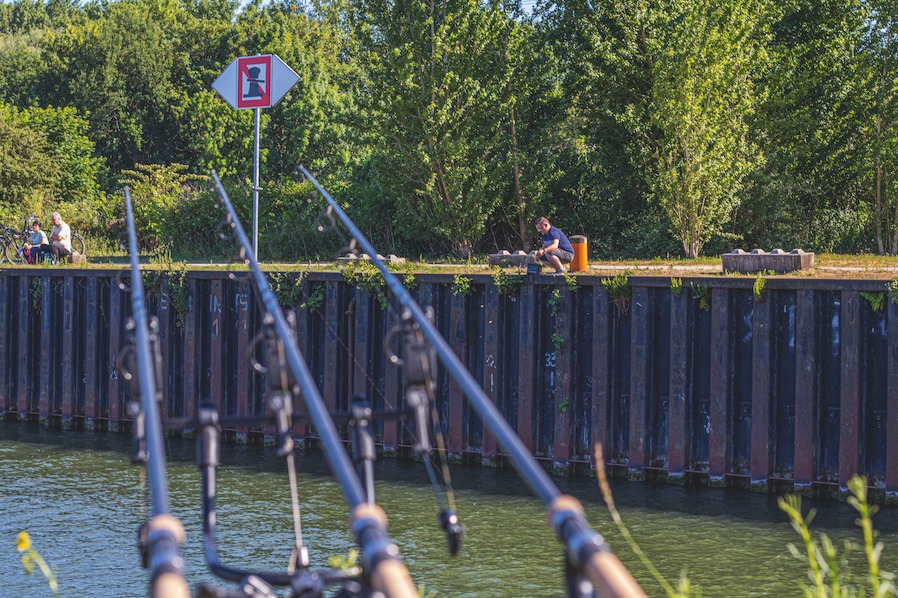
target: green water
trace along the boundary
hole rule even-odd
[[[136,530],[146,504],[140,481],[140,468],[130,465],[128,436],[53,431],[0,422],[0,579],[0,596],[44,596],[50,593],[40,575],[25,576],[15,549],[16,533],[27,529],[38,549],[57,568],[62,596],[146,596],[147,580],[136,549]],[[388,460],[378,464],[378,501],[390,516],[390,529],[416,582],[432,596],[563,596],[560,547],[546,525],[543,511],[511,471],[460,467],[453,470],[460,516],[468,530],[461,554],[453,559],[447,555],[445,539],[435,522],[437,513],[422,465]],[[613,485],[618,506],[631,531],[664,575],[674,581],[684,569],[706,596],[800,596],[799,581],[805,578],[805,567],[788,553],[787,544],[798,540],[772,497],[742,492],[622,482]],[[266,570],[281,570],[286,566],[292,543],[289,494],[283,467],[270,450],[257,447],[225,447],[219,481],[219,553],[223,563]],[[344,554],[355,544],[346,529],[347,507],[318,453],[298,458],[304,535],[315,566],[323,566],[330,555]],[[169,479],[172,508],[188,531],[184,554],[191,584],[217,581],[205,570],[201,541],[199,480],[191,441],[172,440],[170,447]],[[651,597],[663,595],[614,529],[591,480],[558,480],[561,488],[583,500],[593,525],[605,536]],[[839,539],[861,538],[853,525],[854,511],[845,504],[824,503],[812,528]],[[886,545],[883,563],[888,570],[898,570],[898,525],[893,508],[874,518]]]

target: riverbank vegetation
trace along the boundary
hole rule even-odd
[[[422,3],[345,0],[254,0],[242,7],[232,0],[109,0],[14,0],[0,5],[0,222],[18,226],[26,216],[58,210],[86,235],[93,254],[118,252],[123,230],[120,187],[130,183],[144,249],[166,248],[176,257],[193,261],[228,255],[217,227],[223,216],[203,177],[217,168],[245,222],[250,222],[253,112],[232,110],[210,87],[235,56],[274,52],[297,72],[300,82],[276,107],[261,112],[260,258],[271,261],[333,259],[346,240],[317,233],[323,204],[294,171],[297,164],[309,165],[383,253],[460,258],[505,249],[530,249],[536,240],[531,218],[543,213],[568,233],[588,235],[592,257],[606,259],[714,255],[735,247],[898,255],[898,73],[895,2],[883,0],[700,0],[559,0],[544,2],[450,0]]]
[[[885,544],[878,540],[879,533],[874,529],[873,518],[879,507],[868,503],[868,481],[864,476],[855,475],[848,481],[845,499],[859,515],[855,522],[862,534],[862,543],[848,540],[839,548],[826,533],[816,535],[809,529],[817,512],[815,508],[802,509],[801,497],[792,493],[777,497],[778,506],[788,517],[792,527],[801,539],[800,547],[790,543],[787,548],[793,557],[807,564],[807,578],[810,583],[800,581],[796,584],[806,598],[833,598],[871,595],[875,597],[898,596],[898,588],[895,584],[896,573],[882,570],[880,563]],[[671,583],[658,569],[630,532],[617,509],[605,470],[602,446],[596,443],[594,450],[597,480],[604,502],[614,524],[639,561],[669,598],[702,597],[701,587],[692,583],[686,570],[682,571],[676,584]]]

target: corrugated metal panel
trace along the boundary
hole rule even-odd
[[[433,306],[437,327],[532,451],[562,472],[590,458],[593,441],[604,442],[609,463],[627,466],[633,475],[667,471],[672,482],[698,474],[716,484],[750,475],[754,483],[793,478],[798,488],[816,482],[844,484],[853,473],[866,473],[874,486],[898,491],[898,361],[897,306],[878,314],[858,292],[882,288],[872,281],[769,280],[760,304],[752,292],[751,279],[704,279],[695,282],[711,289],[710,311],[701,308],[686,283],[680,296],[673,295],[665,278],[631,278],[631,303],[613,303],[597,278],[579,277],[576,291],[559,279],[528,278],[513,292],[497,288],[489,275],[473,275],[469,296],[454,292],[450,275],[419,275],[415,292],[422,305]],[[0,351],[7,365],[0,374],[0,409],[9,416],[115,429],[127,422],[123,406],[132,389],[121,381],[115,367],[131,307],[117,271],[52,271],[15,268],[0,273]],[[148,306],[160,319],[166,415],[191,418],[200,399],[221,404],[225,417],[265,413],[265,379],[250,369],[245,353],[263,318],[248,279],[227,272],[188,272],[186,314],[178,313],[166,278],[148,290]],[[304,280],[302,303],[314,295],[325,299],[315,311],[297,306],[299,344],[329,406],[344,411],[352,394],[365,394],[377,408],[403,405],[401,370],[388,365],[382,339],[399,319],[393,304],[385,308],[375,296],[349,285],[339,274],[311,274]],[[446,374],[438,368],[436,401],[451,454],[500,463],[502,452]],[[411,444],[415,431],[392,421],[375,428],[387,449]]]

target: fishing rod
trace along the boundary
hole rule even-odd
[[[184,575],[184,566],[179,547],[185,539],[184,525],[170,513],[160,410],[161,398],[160,389],[161,359],[157,334],[159,328],[158,319],[148,317],[141,274],[139,268],[137,239],[129,187],[124,188],[128,225],[130,259],[132,318],[127,325],[131,342],[119,355],[118,364],[124,378],[132,382],[133,400],[128,404],[133,423],[134,449],[131,461],[144,464],[149,474],[152,508],[152,517],[140,526],[139,541],[143,565],[150,573],[150,595],[156,598],[188,598],[190,594]]]
[[[561,493],[479,385],[399,279],[386,266],[373,246],[339,205],[304,166],[297,168],[314,186],[327,202],[326,216],[331,219],[336,215],[382,274],[385,281],[407,315],[411,317],[434,348],[442,363],[457,382],[473,408],[507,454],[513,466],[533,493],[541,500],[547,510],[550,524],[565,547],[568,590],[570,595],[583,596],[590,595],[597,589],[603,596],[624,598],[645,596],[644,592],[618,558],[614,555],[602,536],[592,529],[586,520],[582,504],[575,498]],[[586,593],[581,582],[586,582],[592,586]]]
[[[269,401],[269,406],[275,408],[278,431],[279,452],[292,453],[292,411],[289,388],[296,386],[303,399],[308,415],[320,437],[326,459],[338,483],[351,510],[351,528],[362,553],[362,571],[370,588],[391,598],[416,598],[418,593],[406,568],[400,559],[399,550],[386,533],[387,519],[382,509],[370,501],[354,469],[311,373],[296,344],[295,330],[284,314],[256,258],[252,247],[217,173],[213,170],[211,174],[220,199],[227,212],[226,222],[239,241],[243,260],[250,268],[256,288],[267,311],[266,318],[272,341],[275,335],[280,342],[268,345],[266,365],[269,369],[284,364],[274,376],[270,370],[266,377],[283,380],[280,387],[269,385],[269,390],[276,389]]]

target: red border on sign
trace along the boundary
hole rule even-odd
[[[271,88],[272,64],[271,55],[264,55],[238,58],[237,71],[237,109],[252,108],[267,108],[271,106]],[[262,95],[246,98],[244,96],[244,84],[247,80],[258,84],[258,90]],[[254,66],[264,66],[265,80],[254,80],[250,77],[249,69]]]

